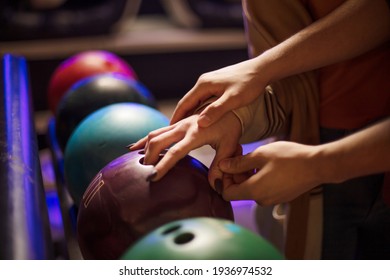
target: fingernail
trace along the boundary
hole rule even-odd
[[[221,179],[216,179],[214,182],[215,189],[217,193],[221,195],[222,193],[223,187],[223,183]]]
[[[150,182],[151,181],[156,178],[157,174],[157,170],[153,170],[152,173],[147,176],[146,181]]]
[[[211,120],[208,116],[204,115],[201,115],[198,120],[198,125],[202,127],[205,127],[209,126],[209,125],[211,121]]]
[[[135,143],[132,143],[126,146],[125,147],[130,150],[131,150],[131,147],[134,146]]]

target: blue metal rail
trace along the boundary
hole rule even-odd
[[[50,232],[50,226],[43,185],[37,140],[34,123],[34,118],[29,87],[27,63],[23,57],[7,54],[2,57],[0,72],[0,165],[0,259],[7,260],[20,259],[52,259],[54,255],[53,250],[53,245]]]

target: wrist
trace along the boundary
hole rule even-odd
[[[233,134],[237,134],[238,139],[242,136],[243,132],[242,127],[242,121],[238,115],[232,111],[228,112],[226,115],[227,119],[228,117],[229,128],[232,132]]]
[[[345,173],[342,172],[343,168],[342,159],[343,155],[335,151],[330,143],[328,144],[319,145],[314,147],[315,153],[314,151],[313,161],[316,166],[317,173],[316,176],[319,180],[319,184],[330,183],[339,183],[345,180],[341,175]]]
[[[266,86],[275,81],[278,80],[278,71],[277,60],[270,51],[269,49],[256,57],[251,60],[254,64],[254,73],[256,73],[256,78],[258,81],[258,83],[265,87]]]
[[[297,62],[295,61],[291,61],[288,55],[277,47],[275,47],[265,51],[256,58],[257,62],[257,71],[261,74],[262,78],[267,81],[267,85],[274,82],[284,78],[294,73],[294,70],[289,68],[296,66]]]

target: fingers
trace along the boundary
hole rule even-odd
[[[232,184],[228,186],[224,186],[224,188],[222,194],[223,198],[228,201],[241,200],[246,200],[253,199],[252,194],[253,184],[256,184],[255,179],[253,175],[246,180],[239,184]]]
[[[219,162],[220,171],[224,173],[223,188],[222,195],[224,199],[228,201],[253,199],[253,191],[255,187],[258,183],[257,181],[259,176],[255,171],[261,168],[263,164],[260,155],[253,153],[246,154],[224,159]]]
[[[261,167],[262,163],[262,159],[261,159],[258,154],[257,157],[254,153],[250,153],[248,154],[224,159],[219,162],[219,167],[222,172],[232,174],[238,174],[247,172]]]
[[[159,160],[163,152],[173,144],[178,141],[183,137],[183,133],[176,132],[174,126],[168,126],[156,130],[151,132],[146,136],[135,143],[128,146],[130,151],[138,150],[143,148],[145,152],[145,155],[143,160],[143,164],[148,165],[152,165],[156,164]]]
[[[146,136],[142,138],[136,142],[131,144],[127,146],[130,151],[141,149],[146,147],[148,140],[152,134],[154,135],[158,135],[168,131],[172,129],[172,127],[168,126],[154,130]]]
[[[223,174],[219,168],[218,169],[218,164],[221,159],[232,155],[227,152],[229,151],[221,151],[221,149],[220,149],[216,151],[216,154],[209,168],[209,173],[208,177],[210,185],[216,190],[216,185],[220,185],[222,188],[222,180]]]
[[[183,139],[183,140],[179,142],[170,148],[160,160],[155,167],[156,172],[157,170],[157,176],[153,177],[152,181],[156,181],[160,179],[164,176],[165,176],[168,171],[175,166],[178,161],[186,156],[193,148],[194,147],[190,144],[192,143],[186,139]]]
[[[176,124],[169,126],[171,129],[163,129],[149,133],[145,150],[144,164],[155,164],[155,170],[157,174],[150,180],[156,181],[162,178],[175,164],[192,150],[204,144],[202,141],[207,141],[205,137],[198,137],[197,134],[196,116],[190,117]],[[161,152],[165,152],[165,156],[161,156]]]
[[[147,136],[146,136],[142,138],[136,142],[128,145],[125,147],[127,148],[131,151],[141,149],[144,147],[145,147],[147,140]]]
[[[242,172],[243,173],[237,172],[234,175],[231,171],[231,173],[224,173],[223,178],[223,186],[224,188],[223,193],[225,193],[225,189],[234,188],[233,192],[236,192],[231,196],[229,196],[229,192],[227,197],[224,196],[225,199],[234,200],[243,199],[247,199],[247,195],[241,192],[239,187],[241,183],[245,182],[247,180],[254,174],[254,170],[252,169],[253,170]],[[234,158],[242,158],[242,152],[243,150],[241,145],[238,145],[238,148],[234,154]]]
[[[178,103],[172,115],[170,123],[173,124],[193,113],[193,112],[202,102],[202,101],[207,99],[213,95],[209,87],[205,86],[206,85],[199,80],[195,85]]]
[[[223,180],[222,189],[224,185],[225,186],[228,186],[241,183],[249,177],[246,173],[240,174],[233,174],[223,173],[222,182]],[[241,156],[243,150],[241,145],[237,145],[237,148],[235,154],[234,152],[234,156]]]
[[[176,123],[182,119],[183,119],[189,115],[191,111],[192,111],[197,107],[199,103],[198,99],[194,96],[190,96],[188,92],[178,103],[172,115],[170,122],[171,125]]]
[[[148,135],[148,139],[147,146],[145,150],[144,164],[157,164],[160,159],[160,154],[172,145],[177,142],[181,140],[184,136],[184,132],[177,131],[172,129],[161,133],[157,131],[152,132]]]
[[[210,185],[218,192],[220,193],[222,190],[223,185],[222,184],[224,180],[223,178],[224,176],[223,172],[219,169],[218,165],[220,161],[221,160],[225,158],[230,157],[234,155],[241,155],[242,153],[242,149],[241,145],[238,145],[234,142],[229,142],[228,141],[221,143],[220,147],[217,147],[215,156],[210,166],[209,171],[209,177],[208,175]]]
[[[227,92],[226,92],[216,100],[207,106],[200,114],[198,120],[198,125],[201,127],[207,127],[213,124],[222,118],[226,113],[235,109],[241,106],[239,100]]]
[[[180,137],[173,135],[171,136],[164,133],[163,140],[159,140],[159,136],[155,137],[149,145],[148,149],[146,150],[143,163],[146,165],[155,165],[153,175],[148,179],[151,181],[157,181],[161,179],[170,169],[174,167],[179,160],[183,158],[188,154],[191,149],[187,143],[186,145],[185,141],[178,142],[180,144],[176,144],[167,150],[167,143],[173,143],[180,140]]]

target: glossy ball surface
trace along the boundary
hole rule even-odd
[[[79,123],[86,117],[92,113],[105,106],[116,103],[127,102],[131,102],[143,104],[151,107],[156,108],[156,100],[146,87],[138,81],[116,73],[97,75],[83,79],[72,86],[70,90],[63,96],[59,104],[55,115],[56,125],[56,137],[62,150],[64,150],[67,142],[70,136]]]
[[[74,130],[67,143],[64,153],[64,175],[65,183],[76,205],[80,203],[83,194],[92,179],[103,167],[116,158],[128,152],[127,145],[135,142],[144,137],[150,132],[156,129],[167,126],[169,122],[168,118],[163,114],[157,110],[146,105],[135,103],[116,103],[102,108],[87,116]]]
[[[233,211],[230,203],[226,201],[210,187],[207,177],[208,173],[208,168],[191,156],[187,156],[181,160],[160,180],[156,182],[148,182],[147,178],[153,170],[152,166],[142,164],[144,155],[142,151],[134,151],[115,159],[102,169],[92,181],[84,194],[79,210],[77,226],[78,240],[81,251],[85,259],[117,259],[136,241],[153,230],[169,222],[192,217],[216,217],[233,220]]]
[[[212,218],[203,217],[199,218],[191,218],[169,223],[162,226],[148,234],[131,247],[122,255],[121,259],[144,260],[158,259],[175,260],[193,259],[204,260],[238,260],[242,259],[251,260],[278,260],[283,259],[282,255],[274,246],[259,235],[247,229],[228,220]]]
[[[68,58],[59,64],[51,76],[48,87],[48,102],[49,108],[53,114],[55,114],[58,104],[67,91],[77,82],[84,78],[104,73],[120,73],[123,75],[133,79],[137,79],[137,75],[131,66],[127,62],[117,55],[111,52],[102,50],[91,50],[78,53]]]

